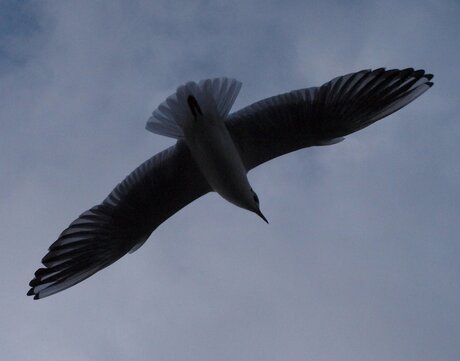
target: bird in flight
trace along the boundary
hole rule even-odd
[[[62,232],[42,260],[44,266],[36,271],[27,295],[39,300],[73,286],[113,263],[123,256],[140,248],[158,226],[182,208],[208,192],[215,191],[231,203],[255,213],[268,223],[260,208],[258,197],[247,179],[247,172],[264,162],[293,151],[312,146],[322,146],[335,144],[343,140],[345,136],[364,128],[405,106],[431,87],[433,75],[412,68],[387,70],[380,68],[375,70],[365,70],[337,77],[321,86],[292,91],[262,100],[230,114],[230,110],[241,88],[241,82],[228,78],[205,79],[197,83],[189,82],[181,86],[156,109],[147,123],[146,129],[154,133],[178,139],[175,144],[150,158],[139,166],[120,183],[113,190],[102,202],[83,213]]]

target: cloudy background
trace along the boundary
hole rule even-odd
[[[241,1],[0,1],[0,248],[0,347],[3,360],[295,360],[456,361],[460,359],[460,203],[459,126],[460,4],[454,1]],[[435,74],[435,86],[405,109],[331,147],[303,150],[263,165],[250,173],[250,180],[257,192],[271,225],[209,193],[160,226],[140,250],[71,289],[37,302],[26,296],[28,284],[48,246],[75,217],[103,199],[119,181],[143,161],[174,142],[143,130],[152,110],[180,84],[188,80],[225,75],[243,80],[243,87],[234,109],[274,94],[303,87],[319,85],[342,73],[383,66],[424,68]]]

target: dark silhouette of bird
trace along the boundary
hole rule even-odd
[[[42,260],[44,266],[36,271],[27,294],[35,299],[46,297],[73,286],[142,246],[156,228],[175,213],[204,194],[214,190],[231,203],[255,213],[268,223],[261,211],[258,197],[247,180],[247,172],[262,163],[287,153],[307,147],[331,145],[342,141],[344,137],[368,126],[405,106],[431,87],[433,75],[411,68],[400,70],[365,70],[338,77],[321,86],[296,90],[262,100],[233,113],[229,113],[242,84],[234,79],[224,78],[208,79],[183,85],[154,111],[146,126],[149,131],[178,139],[176,144],[155,155],[143,163],[116,186],[103,202],[84,212],[61,233]]]

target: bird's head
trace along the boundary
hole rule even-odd
[[[260,209],[260,205],[258,196],[252,188],[250,188],[250,191],[246,200],[247,204],[244,208],[245,208],[254,213],[255,213],[264,220],[267,224],[269,223],[265,216],[262,213]]]

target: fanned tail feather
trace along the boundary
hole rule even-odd
[[[189,96],[194,97],[199,105],[200,110],[206,115],[217,117],[225,120],[241,88],[242,83],[234,79],[222,77],[218,78],[202,80],[198,83],[192,81],[178,87],[175,93],[168,97],[153,113],[147,122],[146,129],[154,133],[178,139],[183,139],[183,127],[188,122],[193,121],[193,114],[188,103]]]

